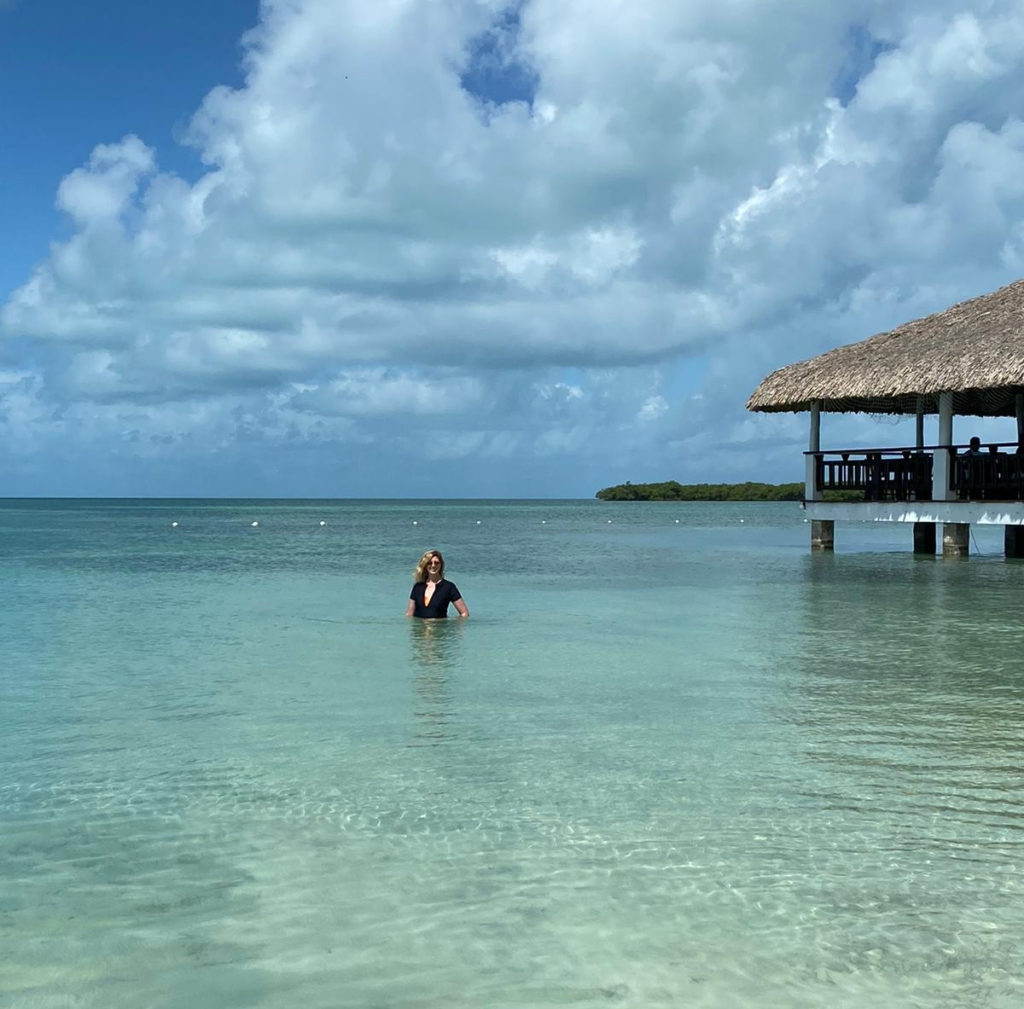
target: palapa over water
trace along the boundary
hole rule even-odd
[[[939,392],[952,392],[955,415],[1015,416],[1015,395],[1024,392],[1024,278],[987,295],[965,301],[933,315],[904,324],[892,330],[774,371],[761,382],[746,404],[749,410],[767,412],[798,412],[810,410],[816,400],[824,412],[915,414],[919,401],[923,413],[938,413]]]

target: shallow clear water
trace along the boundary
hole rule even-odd
[[[528,1007],[539,1006],[848,1007],[1016,1007],[1024,1002],[1024,668],[1019,610],[1024,564],[999,557],[998,530],[978,530],[968,562],[912,556],[910,528],[837,525],[837,554],[813,556],[798,506],[568,502],[0,502],[0,1004],[22,1007]],[[469,622],[429,623],[402,619],[413,562],[426,547],[440,547],[474,614]]]

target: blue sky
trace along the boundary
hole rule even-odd
[[[7,234],[18,237],[0,247],[0,291],[6,293],[25,280],[34,265],[46,255],[49,242],[62,234],[62,220],[55,207],[55,195],[62,177],[86,160],[94,146],[135,132],[156,149],[164,167],[192,178],[202,169],[195,151],[178,143],[178,134],[214,83],[241,85],[241,34],[257,21],[258,0],[222,0],[208,5],[190,0],[169,4],[146,4],[131,0],[106,0],[101,4],[82,4],[67,0],[0,1],[0,129],[5,139],[0,149],[0,210]]]
[[[1010,0],[798,0],[595,3],[590,0],[297,0],[82,4],[68,0],[0,0],[0,220],[0,495],[583,496],[622,480],[799,480],[807,418],[747,414],[744,400],[767,371],[998,287],[1024,274],[1024,9]],[[899,443],[913,434],[877,418],[825,418],[825,445]]]

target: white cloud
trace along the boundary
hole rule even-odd
[[[662,395],[655,395],[646,399],[642,405],[637,415],[638,419],[642,421],[652,421],[662,416],[668,411],[669,407],[668,403]]]
[[[305,387],[299,390],[292,401],[297,408],[332,415],[375,417],[412,415],[417,416],[434,416],[453,415],[480,410],[485,404],[485,386],[480,380],[471,376],[430,374],[397,371],[393,369],[370,368],[343,373],[323,386]]]
[[[0,438],[7,451],[13,455],[22,457],[30,455],[35,450],[35,436],[50,424],[49,415],[50,411],[40,398],[39,393],[41,383],[38,376],[29,371],[12,370],[0,372]]]
[[[154,169],[154,153],[136,137],[128,136],[120,144],[100,145],[95,148],[86,166],[73,171],[62,181],[57,194],[58,206],[69,214],[76,225],[83,229],[120,223],[122,216],[129,208],[143,178]]]
[[[187,131],[206,168],[194,183],[161,172],[153,151],[136,136],[99,144],[85,165],[68,173],[56,196],[73,229],[2,309],[0,332],[34,376],[28,400],[5,399],[10,417],[34,404],[93,417],[97,439],[125,429],[179,449],[194,429],[167,419],[191,411],[228,447],[258,426],[269,439],[405,445],[400,435],[410,416],[431,423],[438,459],[586,452],[595,441],[638,460],[673,462],[662,447],[684,427],[706,425],[712,439],[777,438],[772,424],[747,428],[741,404],[769,368],[995,287],[1019,274],[1024,257],[1024,13],[1017,2],[815,0],[592,3],[586,0],[525,0],[516,33],[504,32],[500,60],[530,68],[535,100],[485,105],[460,80],[481,35],[507,5],[499,0],[272,0],[246,42],[245,85],[211,90]],[[700,398],[675,399],[667,390],[688,359],[699,359],[707,379]],[[836,86],[855,34],[863,41],[859,80]]]

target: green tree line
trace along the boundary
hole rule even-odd
[[[770,484],[758,482],[749,482],[730,484],[718,484],[702,483],[685,485],[673,480],[657,483],[626,483],[601,489],[595,495],[598,499],[609,501],[641,500],[646,501],[799,501],[803,499],[805,488],[803,483]],[[827,492],[825,500],[863,500],[862,492]]]

